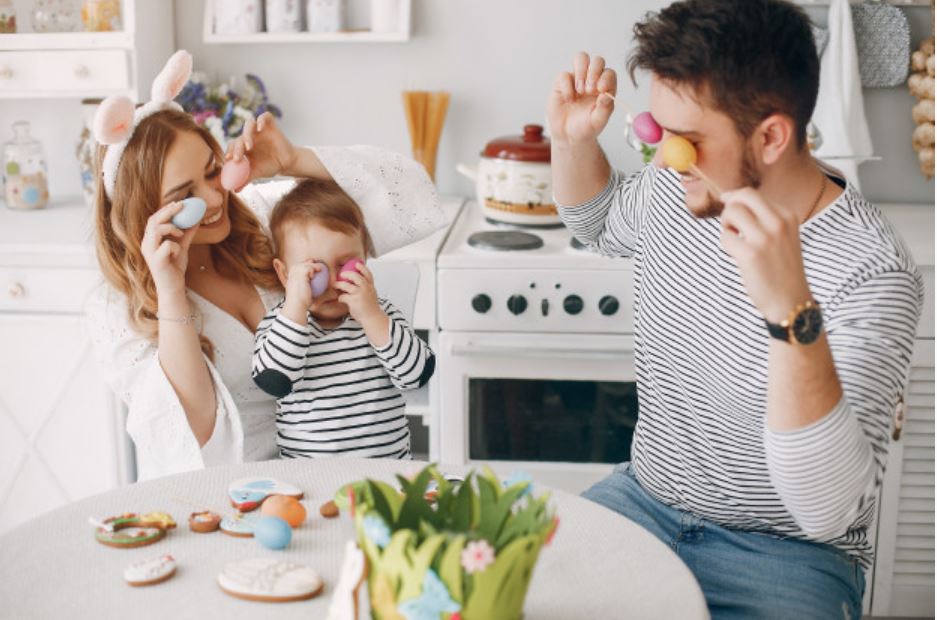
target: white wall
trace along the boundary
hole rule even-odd
[[[555,73],[568,67],[573,54],[580,49],[603,55],[622,74],[633,23],[647,11],[658,9],[670,0],[413,0],[413,38],[405,44],[330,44],[204,45],[201,39],[204,0],[174,0],[177,47],[188,49],[195,57],[196,68],[218,77],[254,72],[265,80],[273,101],[283,107],[285,131],[296,142],[324,144],[369,142],[408,153],[410,145],[399,91],[410,88],[445,89],[453,94],[439,153],[436,178],[442,192],[470,195],[474,186],[454,171],[456,162],[473,163],[487,140],[500,135],[519,134],[524,123],[545,123],[545,100]],[[860,167],[863,190],[874,201],[903,202],[934,202],[933,184],[921,177],[910,142],[912,98],[904,88],[866,90],[865,104],[877,153],[885,159]],[[82,125],[78,101],[0,101],[0,140],[8,140],[10,123],[21,118],[32,121],[49,154],[52,194],[78,194],[79,188],[73,149]],[[628,170],[638,167],[641,159],[623,143],[623,115],[619,110],[601,139],[614,165]],[[647,105],[646,79],[635,90],[624,75],[620,75],[620,101],[638,112]],[[930,9],[908,8],[914,45],[930,33]],[[822,23],[825,9],[812,7],[808,11]]]

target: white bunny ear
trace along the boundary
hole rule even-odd
[[[187,82],[192,72],[193,58],[186,50],[179,50],[172,55],[154,80],[151,89],[151,100],[158,102],[167,102],[172,100],[180,93]]]
[[[95,115],[93,126],[94,136],[98,143],[108,145],[121,142],[128,138],[134,129],[134,103],[125,96],[112,96],[105,99],[100,105]]]

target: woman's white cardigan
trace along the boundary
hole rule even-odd
[[[212,437],[200,448],[177,396],[160,366],[157,345],[134,332],[129,322],[125,297],[104,283],[93,293],[86,306],[87,324],[97,359],[109,385],[128,408],[127,430],[135,444],[139,480],[216,465],[275,457],[275,402],[268,397],[260,399],[245,395],[253,386],[230,390],[228,383],[244,379],[239,361],[227,360],[227,376],[206,359],[216,394],[216,420]],[[321,147],[313,149],[330,173],[362,209],[378,255],[413,242],[440,228],[444,223],[434,187],[422,167],[410,158],[369,146],[350,147]],[[275,202],[294,184],[292,180],[249,185],[239,195],[256,213],[265,227]],[[212,339],[216,356],[233,353],[243,357],[243,371],[250,375],[250,345],[244,353],[247,333],[237,334],[234,319],[227,327],[208,335]],[[203,313],[222,312],[194,296],[189,296]],[[259,291],[267,309],[277,302],[275,295]],[[244,424],[240,407],[251,408],[254,423]]]

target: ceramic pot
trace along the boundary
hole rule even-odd
[[[500,137],[487,143],[475,168],[460,163],[456,170],[475,181],[477,200],[487,218],[508,223],[526,225],[539,225],[556,224],[560,222],[552,197],[549,139],[543,136],[543,126],[530,124],[524,126],[524,135]]]

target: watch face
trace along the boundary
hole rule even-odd
[[[791,327],[792,334],[798,343],[803,344],[810,344],[816,341],[822,331],[823,323],[821,311],[818,307],[815,306],[804,309],[796,316]]]

